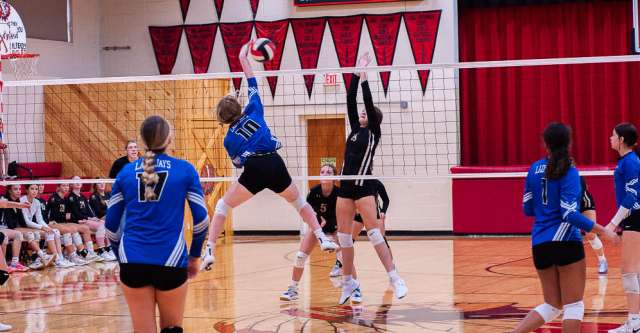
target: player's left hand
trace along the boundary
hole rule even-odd
[[[188,272],[188,278],[191,279],[195,278],[199,272],[201,263],[200,264],[201,259],[198,257],[189,257],[187,270]]]
[[[248,53],[249,49],[252,45],[254,42],[253,38],[252,40],[251,40],[247,43],[243,45],[240,51],[239,56],[240,60],[245,59],[248,57]]]

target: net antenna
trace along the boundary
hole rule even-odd
[[[639,0],[632,0],[633,14],[633,36],[634,52],[636,53],[640,53],[640,20],[639,9],[640,5],[639,4]]]
[[[23,23],[17,11],[8,3],[4,0],[0,0],[0,58],[2,61],[9,60],[17,79],[26,79],[30,78],[35,74],[35,70],[37,63],[38,55],[26,53],[27,40],[26,31]],[[6,117],[4,110],[3,94],[4,82],[2,74],[2,64],[0,61],[0,178],[4,179],[8,178],[7,168],[9,159],[8,154],[7,138],[5,137]]]

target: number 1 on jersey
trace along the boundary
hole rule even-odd
[[[548,201],[548,190],[547,188],[548,182],[546,178],[541,178],[542,186],[542,203],[545,205],[547,205]]]
[[[145,185],[143,181],[142,173],[137,173],[136,175],[138,179],[138,183],[139,187],[138,188],[139,202],[155,202],[159,201],[165,184],[168,176],[168,171],[163,171],[161,172],[157,172],[158,178],[158,183],[154,187],[154,191],[156,195],[156,199],[148,200],[146,199],[144,194],[145,192]]]

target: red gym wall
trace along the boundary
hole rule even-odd
[[[540,136],[544,126],[551,121],[563,121],[573,128],[573,154],[580,169],[605,169],[615,164],[617,156],[610,148],[608,139],[614,126],[621,121],[630,121],[640,125],[640,63],[630,63],[460,70],[462,166],[467,167],[453,172],[488,172],[487,166],[527,165],[545,155]],[[480,61],[567,57],[630,55],[632,20],[631,2],[626,0],[566,1],[502,1],[503,5],[495,6],[501,1],[477,1],[461,0],[459,11],[459,43],[460,61]],[[505,179],[470,179],[453,181],[453,228],[455,233],[529,233],[532,220],[524,217],[521,208],[523,178]],[[610,220],[615,207],[612,177],[590,177],[586,180],[594,193],[600,224]],[[510,171],[526,171],[527,167],[506,168]]]

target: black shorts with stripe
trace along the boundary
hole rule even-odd
[[[581,198],[581,204],[580,211],[581,213],[590,210],[594,210],[596,209],[595,202],[592,195],[588,190],[584,190],[582,193]]]
[[[370,196],[376,196],[376,191],[374,181],[368,179],[366,180],[344,180],[340,182],[338,197],[343,198],[354,200],[358,200],[365,197]]]

